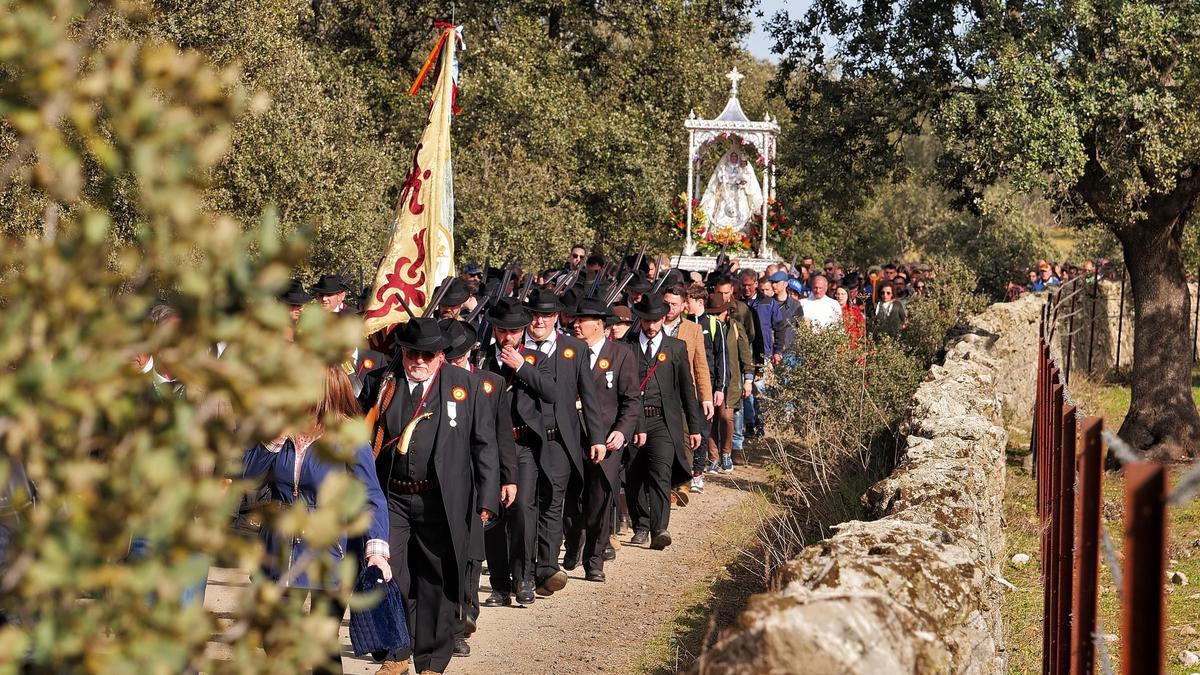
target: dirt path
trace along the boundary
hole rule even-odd
[[[707,602],[709,585],[725,574],[725,567],[753,534],[755,525],[763,512],[763,502],[756,489],[766,478],[761,466],[739,466],[733,474],[709,477],[704,494],[693,495],[688,507],[672,509],[670,529],[675,542],[663,552],[629,544],[630,531],[623,532],[617,559],[606,564],[607,581],[602,584],[584,581],[582,566],[571,572],[567,587],[550,598],[537,600],[531,607],[483,608],[478,631],[470,640],[471,656],[453,659],[447,672],[495,675],[506,673],[625,673],[672,668],[674,649],[668,645],[674,619],[684,610]],[[238,588],[249,582],[246,574],[237,570],[213,568],[204,604],[217,613],[233,611]],[[378,664],[352,657],[345,621],[341,633],[346,674],[373,675]],[[486,573],[482,580],[482,598],[489,593]]]

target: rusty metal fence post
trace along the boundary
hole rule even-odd
[[[1164,636],[1165,596],[1164,592],[1166,529],[1165,517],[1167,486],[1165,466],[1135,461],[1125,466],[1124,552],[1122,602],[1122,672],[1126,675],[1160,674],[1164,672]]]
[[[1069,673],[1071,657],[1071,612],[1073,605],[1072,575],[1075,521],[1075,495],[1076,407],[1072,405],[1063,405],[1061,389],[1055,404],[1059,411],[1059,427],[1060,431],[1055,504],[1055,543],[1052,553],[1055,557],[1055,576],[1053,580],[1056,596],[1054,623],[1056,649],[1054,655],[1054,673]]]
[[[1081,430],[1082,450],[1078,462],[1078,492],[1074,555],[1073,603],[1071,633],[1071,659],[1070,672],[1074,675],[1090,675],[1094,672],[1095,658],[1094,636],[1096,632],[1098,610],[1099,552],[1101,517],[1103,464],[1101,437],[1103,422],[1099,417],[1088,417],[1083,422]]]

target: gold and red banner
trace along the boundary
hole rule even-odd
[[[454,222],[453,175],[451,159],[451,119],[455,110],[458,72],[456,54],[460,41],[456,26],[446,26],[410,91],[413,96],[436,62],[436,81],[425,128],[413,154],[397,205],[391,234],[385,252],[375,276],[365,313],[365,331],[368,335],[408,320],[403,303],[419,316],[439,282],[453,272],[453,238]]]

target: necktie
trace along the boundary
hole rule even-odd
[[[589,360],[589,368],[594,369],[596,364],[598,353],[593,350],[589,350],[590,359]]]
[[[646,362],[652,361],[654,353],[653,346],[653,341],[647,340],[644,352],[644,358]]]
[[[416,414],[418,406],[424,394],[424,382],[418,382],[409,393],[406,403],[404,420],[406,425]]]
[[[546,340],[535,340],[535,345],[538,352],[545,353],[544,346]]]

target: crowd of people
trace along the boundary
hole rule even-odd
[[[374,653],[381,673],[444,672],[454,656],[470,656],[470,637],[480,623],[481,609],[549,601],[569,583],[566,572],[582,567],[586,582],[606,583],[605,563],[618,556],[621,529],[632,530],[627,544],[660,551],[672,545],[671,512],[704,493],[706,476],[731,473],[746,439],[763,434],[762,392],[765,372],[787,359],[801,321],[816,330],[845,329],[856,344],[870,333],[898,335],[907,327],[907,301],[923,292],[933,273],[927,267],[890,264],[861,273],[827,259],[819,269],[810,257],[753,271],[723,257],[713,272],[668,269],[666,261],[638,256],[610,261],[577,245],[562,268],[533,271],[468,264],[436,290],[424,315],[375,334],[325,374],[325,391],[307,426],[261,443],[245,452],[243,478],[258,479],[275,502],[316,506],[321,484],[332,471],[347,470],[366,487],[367,534],[336,547],[333,557],[352,556],[398,586],[411,639],[408,647]],[[342,275],[324,275],[309,289],[295,279],[280,297],[296,323],[305,311],[327,311],[353,318],[365,301]],[[330,419],[366,417],[372,434],[347,467],[333,466],[309,451]],[[270,560],[296,560],[306,549],[302,538],[283,541],[266,527],[261,532]],[[288,568],[263,569],[298,592],[320,592],[319,583]],[[174,392],[172,378],[146,354],[136,364],[159,386]],[[171,320],[171,309],[159,305],[150,320]],[[480,602],[480,580],[485,567],[491,592]],[[340,672],[338,654],[332,654],[322,672]],[[337,616],[346,610],[333,600],[326,605]]]
[[[1052,290],[1079,278],[1090,284],[1097,278],[1118,280],[1119,271],[1114,267],[1109,265],[1109,260],[1101,258],[1097,260],[1086,260],[1080,265],[1069,262],[1039,260],[1024,271],[1020,278],[1009,282],[1005,290],[1005,301],[1012,301],[1027,293],[1040,293]]]
[[[260,488],[245,501],[317,507],[322,483],[335,472],[347,471],[366,488],[366,535],[343,541],[327,553],[335,562],[348,555],[395,584],[411,639],[407,647],[374,653],[383,673],[444,672],[454,656],[468,656],[482,608],[547,602],[569,582],[566,572],[582,567],[586,582],[606,583],[605,563],[618,556],[621,530],[631,530],[627,544],[661,551],[673,543],[670,512],[704,493],[706,476],[731,473],[746,439],[762,435],[765,373],[791,357],[796,330],[805,322],[815,330],[844,329],[855,347],[870,333],[897,336],[907,327],[907,301],[923,292],[933,273],[924,266],[890,264],[860,272],[826,259],[820,268],[809,258],[749,270],[723,256],[711,272],[672,269],[666,260],[638,256],[609,261],[577,245],[560,268],[541,270],[487,269],[471,262],[439,288],[424,315],[375,334],[325,373],[325,389],[307,424],[246,450],[240,477]],[[344,275],[329,274],[308,288],[295,279],[279,297],[291,314],[290,340],[305,311],[327,311],[355,321],[366,300]],[[282,538],[270,527],[252,527],[263,540],[268,562],[261,571],[294,593],[322,593],[322,581],[293,562],[323,553],[309,550],[303,536]],[[372,435],[347,464],[332,464],[311,450],[331,420],[366,417]],[[134,360],[156,397],[183,396],[185,385],[151,354],[140,354]],[[147,317],[155,325],[179,321],[171,306],[159,303]],[[134,536],[129,559],[154,555],[154,545],[145,537]],[[182,603],[202,601],[206,575],[183,591]],[[340,672],[340,655],[333,652],[318,672]],[[322,605],[337,617],[346,611],[332,593]],[[491,592],[480,603],[480,579],[486,568]],[[254,521],[243,512],[236,523]]]

